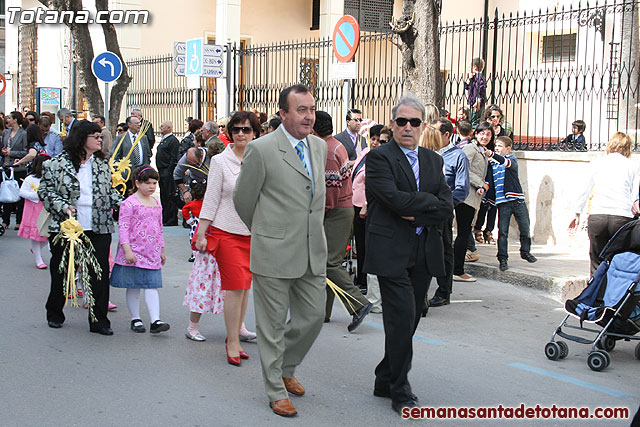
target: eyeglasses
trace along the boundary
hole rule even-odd
[[[352,118],[351,120],[359,122],[362,122],[362,118]]]
[[[237,134],[241,132],[245,134],[249,134],[253,132],[253,130],[252,128],[247,126],[242,126],[244,127],[232,127],[231,130],[232,134]]]
[[[95,139],[102,139],[102,135],[100,134],[96,135],[88,135],[88,137],[91,137]]]
[[[407,123],[410,123],[412,127],[418,127],[422,124],[422,120],[418,118],[414,118],[408,119],[403,117],[399,117],[393,120],[398,126],[402,127],[406,126]]]

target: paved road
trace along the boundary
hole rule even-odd
[[[372,396],[373,370],[383,353],[382,315],[371,314],[353,335],[345,331],[350,318],[337,306],[331,323],[325,325],[314,347],[296,374],[307,389],[307,396],[291,399],[301,415],[291,420],[275,416],[267,407],[255,343],[244,346],[251,358],[239,368],[227,365],[224,353],[225,326],[221,316],[203,316],[201,331],[209,340],[200,344],[183,338],[189,315],[181,303],[189,270],[186,230],[174,227],[166,230],[168,262],[163,271],[164,287],[161,292],[161,317],[173,326],[169,332],[155,336],[130,332],[124,290],[112,290],[112,300],[121,307],[110,316],[115,334],[111,338],[89,333],[85,310],[66,308],[67,320],[60,331],[46,327],[44,305],[48,291],[48,271],[38,271],[33,264],[27,240],[18,238],[12,230],[0,239],[0,323],[0,425],[14,426],[245,426],[296,425],[314,426],[369,425],[401,425],[402,421],[390,408],[390,400]],[[413,389],[424,406],[496,406],[541,405],[630,407],[632,415],[640,404],[639,363],[633,356],[634,343],[620,343],[612,353],[612,365],[602,373],[592,372],[586,365],[587,346],[571,344],[568,359],[557,362],[547,361],[542,350],[563,314],[560,305],[540,291],[484,280],[474,284],[456,284],[451,306],[433,309],[419,327],[414,344],[414,362],[410,377]],[[503,425],[586,425],[590,420],[503,421]],[[460,420],[436,420],[428,425],[456,426],[463,424]],[[472,425],[491,426],[500,423],[495,420],[475,420]],[[612,426],[629,425],[629,419],[601,423]],[[246,319],[250,329],[255,325],[251,308]],[[149,317],[143,304],[141,312],[146,323]]]

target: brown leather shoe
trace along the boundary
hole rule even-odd
[[[295,377],[295,376],[290,377],[292,378],[287,378],[283,377],[283,381],[286,389],[288,392],[293,394],[297,396],[301,396],[305,394],[305,390],[303,386],[299,383]]]
[[[296,416],[297,412],[289,399],[283,399],[278,401],[270,402],[269,405],[275,414],[285,417],[289,417]]]

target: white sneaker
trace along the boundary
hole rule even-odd
[[[240,330],[240,333],[239,337],[240,341],[246,342],[253,341],[256,339],[257,335],[256,333],[248,330],[243,323]]]
[[[466,273],[462,275],[453,275],[453,281],[460,282],[476,282],[476,278]]]

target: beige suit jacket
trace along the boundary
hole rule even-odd
[[[251,232],[251,258],[250,267],[252,272],[263,276],[290,279],[303,277],[309,264],[314,275],[325,275],[327,248],[323,225],[325,198],[325,171],[327,148],[325,141],[312,135],[308,136],[314,182],[312,183],[301,162],[282,129],[278,130],[248,144],[243,159],[241,170],[235,186],[233,197],[236,210]],[[313,196],[311,189],[312,184],[315,190]]]

